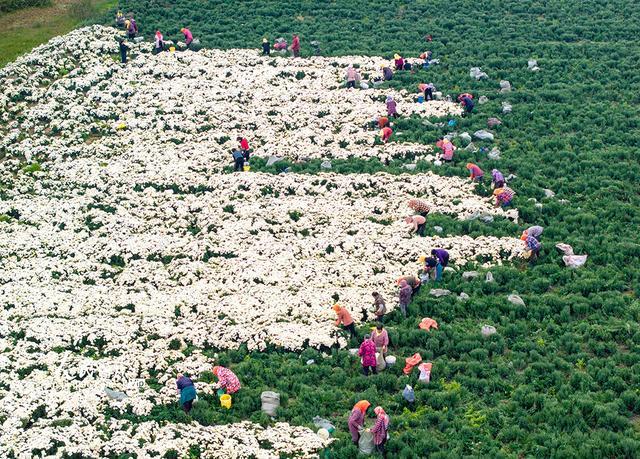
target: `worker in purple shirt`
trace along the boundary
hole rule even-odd
[[[438,248],[439,249],[434,249],[431,251],[431,255],[435,257],[439,262],[442,266],[443,268],[447,266],[448,264],[449,259],[449,255],[448,251],[444,249]]]

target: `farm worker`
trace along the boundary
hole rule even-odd
[[[398,117],[397,106],[396,102],[395,101],[392,96],[387,96],[386,100],[386,104],[388,116],[393,116],[396,118]]]
[[[262,43],[262,55],[270,56],[270,44],[267,38],[263,38]]]
[[[449,254],[447,250],[439,248],[435,249],[431,249],[431,255],[435,257],[443,267],[447,267],[449,259]]]
[[[131,39],[135,38],[138,32],[138,27],[134,18],[132,16],[129,21],[129,24],[127,29],[128,31],[128,37]]]
[[[505,184],[505,179],[503,175],[499,170],[495,169],[494,168],[491,172],[492,180],[492,186],[495,188],[502,188]]]
[[[395,101],[392,96],[387,96],[386,100],[387,112],[388,116],[393,116],[396,118],[399,116],[397,110],[397,105]]]
[[[427,83],[424,89],[424,95],[425,101],[433,100],[433,91],[435,90],[435,86],[431,83]]]
[[[300,39],[298,35],[294,33],[292,41],[291,49],[293,53],[294,57],[299,57],[300,51]]]
[[[360,76],[359,74],[353,66],[352,64],[349,64],[346,73],[347,88],[355,88],[356,86],[356,82],[360,80]]]
[[[461,104],[465,109],[466,113],[471,113],[474,107],[473,98],[473,96],[467,93],[466,93],[459,96],[458,99]]]
[[[237,392],[241,387],[240,382],[236,375],[232,371],[227,368],[220,366],[214,366],[212,371],[214,375],[218,377],[218,382],[214,386],[215,389],[219,389],[223,390],[227,394],[233,394]]]
[[[386,441],[387,441],[390,418],[385,412],[382,407],[378,406],[373,410],[377,417],[373,428],[371,428],[371,432],[373,435],[374,444],[377,451],[383,455],[383,457],[386,457],[385,446]]]
[[[414,294],[418,292],[420,287],[420,281],[417,277],[410,275],[406,275],[408,276],[403,276],[397,279],[396,283],[399,287],[403,280],[411,287]]]
[[[413,216],[409,216],[405,217],[405,222],[407,225],[411,225],[410,234],[416,232],[420,236],[425,237],[426,222],[426,218],[420,215],[415,215]]]
[[[196,390],[193,381],[188,377],[182,374],[178,374],[176,381],[177,390],[180,395],[180,405],[185,412],[189,413],[192,407],[192,404],[196,397]]]
[[[410,69],[411,71],[412,65],[408,60],[404,60],[404,62],[403,69],[409,71]]]
[[[381,67],[384,81],[388,81],[392,79],[393,77],[393,72],[391,68],[383,64]]]
[[[476,165],[472,163],[467,163],[466,168],[470,173],[470,179],[473,181],[478,180],[478,181],[482,179],[484,174],[484,172]]]
[[[389,344],[389,339],[387,330],[384,328],[382,323],[378,323],[372,333],[372,339],[376,347],[377,351],[383,354],[383,355],[387,353],[387,349]]]
[[[450,140],[446,138],[442,138],[436,142],[436,146],[442,150],[442,159],[446,161],[451,161],[453,158],[454,151],[457,149]]]
[[[347,309],[337,304],[335,304],[332,309],[336,312],[337,318],[335,325],[338,326],[342,324],[346,330],[350,332],[351,337],[355,337],[357,336],[353,319]]]
[[[385,127],[389,124],[389,120],[388,117],[382,116],[380,118],[379,116],[377,120],[378,126],[381,129]]]
[[[382,323],[384,319],[384,315],[386,314],[386,305],[384,299],[381,294],[377,292],[373,292],[372,295],[374,299],[373,310],[376,317],[376,320]]]
[[[394,56],[394,60],[395,70],[403,70],[404,66],[404,61],[402,57],[398,54],[395,54]]]
[[[387,143],[391,136],[393,132],[393,131],[390,126],[385,126],[385,127],[381,129],[380,134],[381,139],[383,143]]]
[[[121,11],[117,11],[116,17],[115,19],[116,23],[118,26],[122,26],[125,22],[125,18],[122,12]]]
[[[364,339],[360,346],[358,354],[362,360],[363,375],[368,376],[371,371],[372,375],[377,373],[376,364],[376,347],[375,343],[371,340],[371,336],[367,334]]]
[[[245,161],[249,161],[249,144],[247,139],[241,136],[237,137],[237,139],[239,143],[240,149],[244,157]]]
[[[431,277],[431,279],[439,282],[442,278],[443,267],[439,261],[436,257],[428,257],[425,261],[424,271],[427,275]]]
[[[355,404],[352,410],[348,420],[348,427],[351,434],[353,443],[357,445],[359,441],[360,437],[360,430],[364,428],[364,423],[366,412],[370,406],[370,402],[365,400],[361,400]]]
[[[526,238],[529,236],[533,237],[539,240],[541,235],[543,231],[543,227],[539,226],[532,226],[525,230],[524,230],[521,236],[521,240],[526,241]]]
[[[430,210],[429,205],[424,201],[417,199],[413,198],[408,201],[408,207],[415,211],[417,214],[426,218]]]
[[[504,186],[505,187],[495,189],[493,193],[495,197],[495,207],[508,206],[511,202],[515,193],[510,187]]]
[[[529,256],[530,263],[538,259],[541,248],[541,244],[535,237],[531,236],[527,236],[525,243],[526,247],[530,252],[530,258]]]
[[[242,152],[238,150],[234,150],[232,154],[234,161],[234,171],[236,172],[241,171],[243,170],[244,162],[244,156]]]
[[[163,36],[160,31],[156,31],[155,36],[154,49],[155,53],[158,53],[164,50]]]
[[[406,280],[401,280],[400,282],[399,299],[399,303],[401,311],[404,317],[407,317],[407,308],[410,302],[413,291],[411,287]]]
[[[432,53],[431,51],[427,51],[423,53],[419,55],[419,57],[424,60],[423,65],[423,69],[428,69],[429,65],[430,67],[431,56],[432,58]]]
[[[124,41],[124,39],[120,39],[119,42],[119,48],[121,60],[121,63],[126,63],[127,59],[127,50],[129,49],[126,45]]]
[[[181,32],[182,32],[185,38],[185,43],[187,48],[189,48],[190,45],[193,41],[193,36],[190,30],[186,28],[181,28]]]

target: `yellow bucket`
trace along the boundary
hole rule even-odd
[[[250,165],[246,164],[243,167],[243,169],[246,173],[246,171],[250,171]]]
[[[220,396],[220,400],[221,406],[227,409],[230,409],[232,405],[232,399],[231,395],[227,394],[224,394]]]

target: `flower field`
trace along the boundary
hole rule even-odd
[[[206,49],[151,55],[151,43],[131,44],[130,63],[120,65],[113,28],[98,25],[58,37],[0,70],[0,370],[0,457],[132,458],[155,457],[358,457],[346,426],[352,404],[361,399],[383,406],[392,419],[387,457],[636,457],[640,446],[639,210],[636,109],[637,13],[630,7],[627,17],[611,17],[609,9],[628,7],[616,0],[583,6],[567,2],[403,2],[374,0],[363,8],[347,2],[178,2],[169,6],[141,0],[125,0],[120,7],[135,14],[145,38],[158,28],[175,41],[180,27],[187,24]],[[371,291],[381,292],[387,301],[386,325],[398,364],[373,377],[362,376],[359,359],[348,351],[361,343],[333,326],[335,302],[350,309],[361,338],[373,325]],[[417,258],[437,247],[448,249],[452,259],[441,283],[424,286],[410,304],[406,319],[398,310],[396,278],[418,270]],[[391,81],[364,89],[344,89],[345,68],[352,63],[367,81],[398,51],[413,60],[428,48],[440,62],[426,70],[397,72]],[[495,209],[488,184],[468,181],[467,162],[502,171],[516,193],[513,207]],[[213,364],[232,368],[243,384],[230,410],[223,410],[211,385]],[[294,31],[302,35],[302,58],[258,55],[262,36],[289,38]],[[403,218],[411,213],[406,201],[418,197],[430,205],[426,237],[410,236]],[[194,375],[199,398],[189,416],[178,407],[174,379],[179,372]],[[521,231],[531,225],[544,226],[541,257],[535,264],[522,259]],[[382,145],[371,122],[384,112],[387,95],[398,101],[391,142]],[[250,172],[230,173],[237,136],[247,136],[253,150]],[[417,353],[433,366],[429,385],[402,372],[403,360]],[[445,97],[463,92],[484,98],[469,117]],[[589,254],[585,267],[568,268],[554,245],[570,244],[578,254]],[[451,163],[436,161],[434,142],[446,134],[458,148]],[[261,391],[278,391],[282,402],[273,418],[260,411]],[[434,82],[440,100],[416,103],[418,83]],[[316,434],[315,415],[337,426],[328,442]],[[415,405],[408,404],[401,395],[407,383],[415,387]],[[417,326],[427,316],[440,326],[426,332]],[[487,78],[470,78],[471,67],[481,67]],[[482,336],[486,325],[496,327],[494,336]],[[493,140],[479,139],[479,130],[491,132]],[[312,39],[320,42],[320,57],[310,45]]]

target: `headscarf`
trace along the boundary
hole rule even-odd
[[[364,414],[365,414],[366,410],[370,407],[371,403],[366,400],[361,400],[354,405],[354,409],[357,408]]]
[[[524,230],[520,238],[522,241],[526,241],[526,240],[528,236],[528,231],[526,230]]]
[[[385,429],[388,428],[389,422],[389,418],[388,416],[382,407],[378,406],[374,409],[374,413],[379,417],[383,417],[384,421]]]
[[[332,308],[335,312],[337,312],[341,309],[340,305],[336,304],[334,304]]]
[[[349,69],[353,68],[353,64],[349,64],[348,67]]]
[[[407,281],[403,279],[404,280],[401,280],[399,284],[401,286],[399,287],[404,287],[408,285]]]
[[[262,42],[265,43],[269,42],[268,41],[267,38],[263,38]]]
[[[393,101],[393,97],[389,95],[388,97],[387,95],[386,102],[388,102]]]
[[[443,139],[443,144],[447,144],[450,143],[450,140],[446,138]]]
[[[467,163],[466,168],[469,169],[473,167],[475,165],[472,163]]]
[[[419,255],[418,262],[420,263],[424,263],[426,260],[427,256],[425,255],[421,255],[420,257]]]
[[[185,29],[186,28],[182,28],[181,27],[180,32],[184,33]]]
[[[160,31],[158,29],[155,34],[156,37],[162,37],[162,35]]]
[[[493,193],[494,196],[497,196],[503,192],[503,188],[498,188],[494,190]]]
[[[214,366],[212,370],[212,373],[217,376],[218,374],[218,372],[220,368],[220,366]]]
[[[399,59],[402,57],[400,55],[396,53],[395,55],[394,53],[394,59],[398,60]]]

